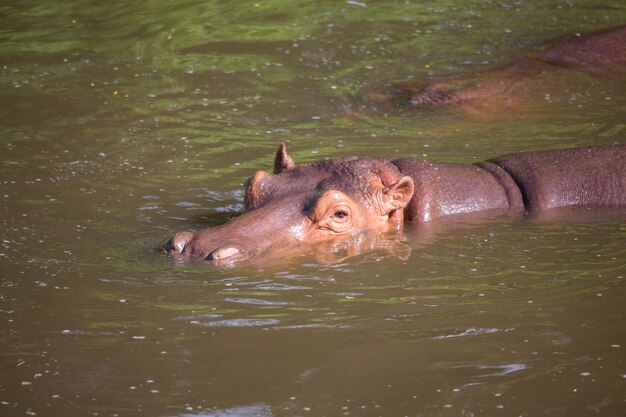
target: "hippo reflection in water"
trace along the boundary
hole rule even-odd
[[[358,158],[354,157],[297,165],[281,143],[275,157],[273,175],[261,170],[247,181],[244,203],[245,213],[226,224],[194,233],[187,231],[178,233],[166,244],[167,251],[176,258],[212,261],[217,264],[227,264],[270,254],[284,257],[326,247],[332,248],[336,242],[350,241],[352,245],[376,247],[376,237],[393,230],[401,230],[403,223],[426,224],[432,222],[443,222],[455,215],[474,215],[487,212],[502,212],[543,211],[563,207],[622,207],[626,205],[626,145],[529,152],[505,156],[474,164],[433,163],[418,159]]]

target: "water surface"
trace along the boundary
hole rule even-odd
[[[243,181],[259,169],[270,169],[277,144],[285,142],[298,163],[348,155],[416,156],[438,161],[471,162],[509,152],[625,142],[626,88],[621,77],[567,70],[541,80],[528,103],[489,112],[469,112],[458,108],[360,113],[360,94],[404,80],[430,81],[438,76],[478,71],[530,56],[537,47],[566,35],[625,24],[626,8],[620,1],[570,1],[486,2],[480,1],[384,2],[380,1],[292,2],[5,2],[0,7],[0,285],[0,414],[8,416],[347,416],[620,416],[626,413],[625,321],[626,223],[623,213],[584,213],[566,221],[528,217],[500,217],[477,224],[463,224],[434,231],[406,230],[398,250],[380,250],[329,263],[310,255],[267,266],[244,265],[228,268],[175,264],[155,248],[175,231],[217,225],[240,213]]]

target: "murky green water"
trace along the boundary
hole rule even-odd
[[[547,76],[526,104],[487,113],[445,109],[369,113],[358,111],[359,94],[396,82],[478,70],[529,56],[534,48],[567,34],[619,25],[626,21],[626,8],[619,0],[502,2],[466,1],[208,2],[63,2],[5,1],[0,7],[0,343],[0,414],[4,416],[338,416],[621,416],[626,414],[625,314],[626,232],[624,213],[597,213],[564,221],[529,218],[499,218],[479,224],[406,231],[403,242],[414,250],[374,251],[328,265],[311,256],[274,265],[225,268],[174,264],[154,248],[174,231],[217,225],[238,214],[243,198],[241,183],[256,170],[270,168],[277,144],[285,141],[298,163],[347,155],[423,156],[432,160],[469,162],[514,151],[625,142],[626,91],[622,78],[573,71]]]

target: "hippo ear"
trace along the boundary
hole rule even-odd
[[[293,169],[296,165],[292,157],[287,154],[285,143],[281,143],[276,153],[274,163],[274,167],[273,174],[279,174],[285,171]]]
[[[271,175],[264,171],[257,171],[254,176],[248,179],[245,186],[244,205],[244,210],[245,212],[253,210],[259,207],[263,204],[263,196],[262,191],[263,183],[267,181]]]
[[[396,210],[401,209],[408,205],[412,198],[414,193],[414,183],[411,177],[405,176],[395,183],[383,189],[383,202],[384,206],[383,208],[386,214],[388,214]]]

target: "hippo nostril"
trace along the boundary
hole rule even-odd
[[[184,231],[176,234],[168,246],[169,247],[181,254],[187,244],[193,237],[193,233],[188,231]]]
[[[218,261],[238,254],[241,252],[239,249],[232,246],[227,246],[216,249],[206,258],[209,260],[213,260]]]

